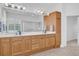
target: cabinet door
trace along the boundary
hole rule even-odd
[[[59,19],[60,20],[56,20],[56,29],[57,27],[56,32],[56,33],[60,33],[61,35],[61,20]]]
[[[24,43],[24,51],[25,53],[33,51],[32,50],[32,41],[30,37],[29,38],[27,37],[23,37]]]
[[[46,47],[54,47],[55,45],[55,36],[53,35],[47,35],[46,40]]]
[[[58,48],[56,47],[60,47],[61,41],[61,37],[60,39],[61,36],[59,32],[57,35],[56,33],[56,43],[55,47]]]
[[[1,43],[1,55],[7,56],[11,55],[11,51],[10,44],[10,40],[9,39],[11,38],[3,38],[1,39],[0,40],[1,40],[0,45]]]
[[[40,38],[40,49],[45,48],[46,42],[45,36],[44,36]]]
[[[46,39],[46,47],[50,47],[51,45],[50,38],[48,36]]]
[[[50,42],[51,44],[50,45],[53,49],[55,46],[55,36],[54,36],[50,38]]]
[[[56,47],[60,47],[61,39],[61,20],[59,19],[60,20],[56,20],[56,27],[57,25],[56,30]]]
[[[0,57],[1,55],[1,38],[0,40]]]
[[[16,37],[11,39],[12,51],[12,55],[18,55],[23,54],[24,46],[24,42],[22,38],[23,37]]]

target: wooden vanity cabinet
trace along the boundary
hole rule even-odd
[[[50,34],[45,35],[47,34],[43,35],[38,35],[28,36],[24,36],[10,37],[0,38],[0,55],[4,56],[8,56],[13,55],[13,56],[24,55],[31,55],[31,54],[45,50],[47,50],[45,49],[52,47],[50,48],[54,48],[55,44],[55,35],[53,34],[54,35]]]
[[[46,48],[50,47],[48,48],[54,48],[55,46],[55,35],[47,35],[46,38]]]
[[[57,32],[56,33],[56,37],[55,40],[56,38],[55,42],[56,44],[55,45],[56,49],[58,47],[60,47],[61,43],[61,13],[57,11],[51,13],[47,16],[44,16],[44,23],[46,27],[46,30],[49,31],[48,29],[50,29],[50,26],[53,25],[53,31]],[[47,40],[49,41],[48,38]]]
[[[11,55],[11,48],[10,44],[11,46],[10,42],[10,38],[5,38],[7,37],[4,38],[0,38],[0,55],[3,56],[7,56]]]
[[[22,37],[12,37],[11,40],[11,45],[12,55],[16,55],[25,54],[23,53],[24,49],[24,41]]]
[[[41,35],[33,36],[32,41],[32,52],[37,52],[51,48],[54,48],[55,46],[55,35],[51,35],[53,34],[49,35]]]
[[[55,47],[57,48],[60,47],[61,43],[61,13],[59,12],[54,12],[55,16],[55,20],[56,30],[56,43]]]

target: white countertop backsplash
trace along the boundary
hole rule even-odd
[[[0,33],[0,37],[12,37],[23,36],[27,36],[38,35],[51,34],[55,34],[57,32],[51,32],[49,31],[45,33],[41,32],[22,32],[22,34],[20,35],[13,34],[5,33]]]

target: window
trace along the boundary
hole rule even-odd
[[[0,22],[0,32],[2,32],[6,31],[6,26],[1,20]]]
[[[20,31],[20,24],[9,24],[9,30],[12,31]]]
[[[14,30],[14,24],[9,24],[9,30]]]
[[[1,33],[2,26],[1,21],[0,24],[0,31]]]
[[[20,31],[20,24],[15,24],[15,30]]]

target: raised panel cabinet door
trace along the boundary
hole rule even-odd
[[[27,52],[31,52],[32,50],[32,39],[27,37],[23,37],[24,43],[24,52],[26,53]]]
[[[45,37],[41,37],[43,38],[40,38],[40,49],[45,48],[46,42],[46,41]]]
[[[50,38],[46,38],[46,47],[50,47],[51,45]]]
[[[56,47],[60,47],[61,41],[60,43],[61,39],[61,20],[56,20]]]
[[[55,47],[55,35],[53,34],[51,35],[47,35],[46,38],[46,47],[51,47],[51,48]]]
[[[23,54],[24,47],[24,43],[22,39],[22,37],[16,37],[11,39],[12,51],[12,55],[18,55]]]
[[[1,55],[1,38],[0,40],[0,57]]]
[[[4,38],[0,39],[1,40],[0,45],[1,43],[1,55],[6,56],[7,56],[11,55],[11,51],[10,44],[10,38]]]
[[[54,49],[55,45],[55,37],[51,37],[50,39],[51,47],[53,47]]]
[[[57,20],[56,23],[56,29],[57,27],[56,32],[56,33],[60,33],[61,35],[61,20]]]
[[[60,33],[58,34],[56,34],[56,41],[55,39],[56,43],[55,47],[60,47],[61,41],[61,37]]]

